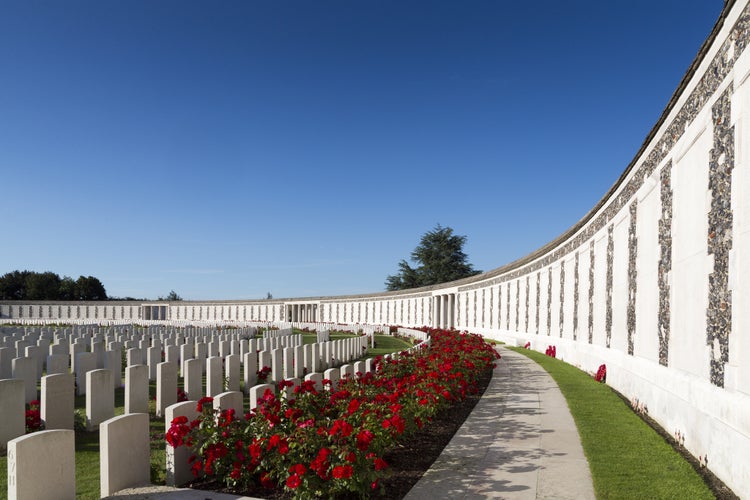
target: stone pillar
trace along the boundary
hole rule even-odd
[[[433,296],[433,316],[432,323],[436,328],[440,328],[440,323],[442,315],[440,309],[440,296]]]
[[[450,316],[451,313],[450,308],[450,294],[446,294],[442,296],[443,298],[443,318],[444,316],[443,327],[445,329],[449,328]]]
[[[447,328],[455,328],[455,294],[453,293],[449,295],[448,314],[448,321]]]

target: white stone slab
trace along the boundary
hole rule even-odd
[[[124,394],[125,414],[138,413],[148,413],[149,387],[149,368],[145,365],[133,365],[127,367],[125,371],[125,383]]]
[[[188,459],[194,452],[185,446],[174,448],[170,445],[166,443],[166,484],[169,486],[179,486],[193,479],[190,462],[189,464]],[[168,431],[172,422],[176,417],[182,416],[187,417],[188,423],[198,417],[196,409],[196,401],[187,401],[174,404],[166,408],[165,413],[165,427]]]
[[[9,441],[25,434],[25,393],[24,382],[19,379],[2,379],[0,382],[0,423],[0,452],[5,452]]]
[[[149,431],[149,417],[147,413],[135,413],[115,417],[102,423],[100,427],[100,489],[101,497],[106,497],[126,488],[146,485],[150,483],[150,454]]]
[[[46,430],[27,435],[11,440],[8,444],[8,500],[55,500],[75,498],[75,445],[74,430]]]
[[[40,404],[41,414],[41,418],[44,423],[46,430],[54,430],[59,429],[70,430],[74,430],[75,390],[75,380],[73,374],[67,373],[60,373],[44,376],[41,380],[41,399]],[[67,360],[67,356],[63,358]]]
[[[114,417],[114,390],[112,372],[104,369],[90,370],[86,374],[86,407],[87,429],[90,432],[98,429],[100,424],[106,420]]]
[[[156,411],[157,416],[162,416],[167,407],[177,402],[177,390],[178,386],[177,365],[169,362],[162,362],[157,365],[157,388]]]

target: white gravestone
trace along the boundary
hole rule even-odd
[[[59,373],[45,376],[41,378],[41,418],[44,423],[46,430],[55,430],[57,429],[74,430],[74,419],[75,383],[74,376],[69,373]]]
[[[125,414],[138,413],[148,413],[149,387],[149,368],[145,365],[133,365],[127,367],[125,373],[125,395],[124,393]]]
[[[149,417],[147,413],[135,413],[116,417],[102,423],[100,427],[100,493],[102,498],[109,496],[122,489],[146,485],[150,484],[150,453],[149,430]]]
[[[60,500],[75,499],[75,433],[71,430],[46,430],[19,437],[9,442],[7,460],[8,500]]]
[[[101,422],[114,417],[114,390],[112,372],[104,369],[98,369],[86,372],[86,404],[87,430],[90,432],[98,429]]]

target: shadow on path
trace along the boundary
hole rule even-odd
[[[504,349],[498,349],[503,357],[498,363],[489,386],[469,417],[437,460],[405,498],[410,500],[448,498],[472,499],[487,498],[569,498],[582,499],[595,498],[588,465],[582,450],[579,437],[566,403],[555,383],[543,369],[526,357]]]

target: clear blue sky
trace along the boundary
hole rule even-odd
[[[723,0],[423,1],[29,1],[3,0],[0,13],[0,275],[15,269],[98,276],[109,295],[154,298],[174,290],[185,299],[246,299],[377,292],[419,242],[420,236],[439,223],[468,238],[465,250],[476,269],[491,270],[535,250],[572,226],[602,197],[632,159],[668,101],[721,11]]]

